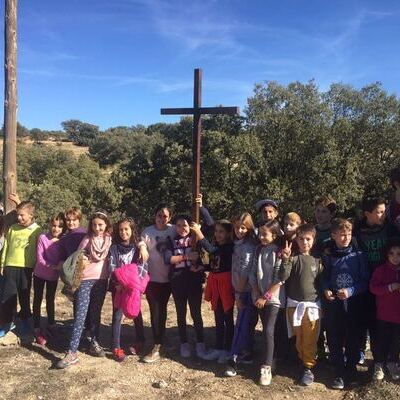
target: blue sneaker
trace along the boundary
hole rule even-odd
[[[0,328],[0,338],[4,337],[8,332],[12,331],[16,327],[14,323],[12,322],[10,323],[5,324],[1,327]]]

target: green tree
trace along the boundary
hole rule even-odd
[[[72,119],[71,120],[63,121],[61,125],[63,129],[68,136],[69,140],[70,140],[79,146],[89,146],[94,139],[96,138],[99,133],[99,128],[98,126]]]

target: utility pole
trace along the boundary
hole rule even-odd
[[[9,195],[16,192],[17,177],[16,168],[16,149],[17,127],[17,27],[17,14],[18,0],[5,0],[5,88],[4,111],[4,131],[3,154],[3,189],[5,213],[8,213],[15,208],[15,203],[9,200]]]

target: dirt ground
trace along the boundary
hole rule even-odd
[[[258,399],[267,398],[273,400],[293,399],[326,400],[373,400],[382,399],[389,400],[400,399],[400,384],[385,381],[378,385],[372,385],[367,382],[366,366],[361,368],[364,383],[350,391],[333,391],[327,387],[333,374],[328,363],[320,363],[316,370],[316,382],[312,387],[304,388],[295,384],[300,370],[297,363],[293,361],[278,365],[271,387],[260,387],[257,383],[259,362],[242,370],[236,378],[226,378],[222,377],[223,367],[214,362],[202,361],[195,358],[184,360],[179,357],[176,323],[176,316],[172,299],[169,304],[166,352],[161,362],[153,364],[144,364],[135,356],[130,356],[122,363],[112,361],[109,350],[106,358],[95,358],[82,352],[80,356],[80,364],[69,369],[61,371],[54,368],[56,361],[63,356],[72,324],[72,307],[68,300],[59,293],[57,299],[58,336],[46,348],[37,345],[13,346],[4,346],[0,348],[0,399],[36,400],[97,399],[174,399],[178,397],[186,399]],[[101,342],[108,349],[111,337],[111,302],[108,294],[103,311]],[[214,340],[213,317],[208,304],[203,304],[203,311],[206,339],[206,343],[212,345]],[[143,298],[143,314],[145,322],[145,333],[150,347],[151,337],[147,302]],[[123,330],[122,344],[130,344],[132,332],[131,321],[125,320]],[[256,350],[261,348],[260,331],[256,338]],[[191,328],[189,332],[193,338],[193,332]]]

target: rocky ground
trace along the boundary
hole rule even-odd
[[[317,382],[311,387],[305,389],[295,384],[300,368],[295,362],[288,362],[284,365],[278,365],[272,385],[266,388],[258,386],[258,364],[247,367],[236,378],[226,378],[222,376],[223,368],[217,364],[196,359],[182,360],[178,354],[178,341],[174,308],[172,300],[169,305],[166,353],[162,361],[155,364],[143,364],[136,356],[130,356],[122,364],[112,360],[109,353],[105,359],[94,358],[84,353],[81,354],[79,365],[64,371],[54,369],[55,362],[62,356],[66,346],[72,321],[72,307],[68,300],[59,293],[57,300],[58,337],[46,347],[27,344],[18,345],[16,336],[11,334],[7,337],[8,343],[4,343],[0,348],[0,399],[34,400],[99,399],[174,399],[178,397],[188,399],[258,399],[267,398],[273,400],[289,399],[330,400],[373,400],[382,399],[389,400],[400,399],[400,385],[386,380],[377,386],[368,383],[367,367],[360,368],[363,384],[351,390],[338,392],[328,388],[332,373],[328,364],[320,363],[316,371]],[[103,311],[102,342],[104,346],[110,346],[111,328],[111,303],[108,295]],[[203,304],[203,311],[207,342],[213,344],[213,315],[207,304]],[[123,334],[123,343],[130,344],[131,322],[125,320]],[[145,299],[143,305],[146,334],[150,341],[149,314]],[[258,350],[261,346],[259,332],[256,343]]]

